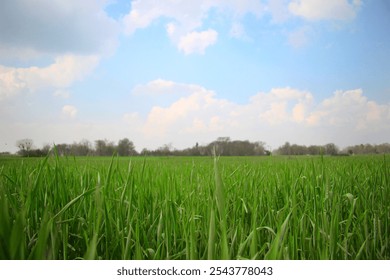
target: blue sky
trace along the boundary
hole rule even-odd
[[[75,141],[105,139],[116,141],[125,137],[133,141],[137,149],[148,148],[153,149],[168,143],[180,148],[211,142],[220,136],[229,136],[233,139],[263,141],[271,148],[275,148],[287,141],[304,145],[334,143],[341,147],[363,143],[377,144],[390,141],[390,3],[386,0],[204,0],[200,1],[166,0],[157,1],[149,0],[136,1],[124,0],[49,1],[7,0],[2,2],[0,10],[0,151],[16,151],[15,142],[23,138],[32,138],[37,147],[47,143],[71,143]]]

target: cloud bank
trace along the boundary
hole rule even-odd
[[[361,0],[355,0],[351,1],[347,0],[328,0],[324,1],[320,0],[293,0],[288,6],[290,12],[294,15],[299,16],[307,20],[313,21],[320,20],[349,20],[354,19],[361,5]]]
[[[116,45],[117,36],[120,30],[118,23],[106,15],[104,11],[105,1],[85,0],[81,1],[75,0],[69,0],[65,1],[57,0],[37,0],[33,1],[25,0],[18,0],[8,1],[2,1],[2,6],[0,10],[0,59],[4,54],[19,58],[27,54],[43,55],[48,54],[55,55],[63,55],[66,53],[72,53],[76,55],[83,55],[98,54],[109,51]]]
[[[285,141],[295,141],[305,144],[335,142],[341,145],[363,142],[372,139],[385,142],[390,131],[390,104],[378,104],[364,96],[362,89],[336,91],[326,99],[316,101],[312,93],[287,87],[281,88],[274,88],[267,92],[260,92],[254,95],[244,104],[238,104],[226,99],[219,98],[215,92],[198,85],[187,85],[159,79],[144,86],[140,85],[137,89],[148,88],[144,93],[150,96],[154,94],[160,95],[164,90],[167,94],[167,86],[172,89],[179,89],[183,94],[166,106],[153,106],[143,119],[141,124],[137,117],[138,126],[143,135],[149,140],[158,139],[155,144],[176,139],[180,139],[188,145],[188,140],[200,138],[204,141],[210,141],[217,137],[226,135],[239,139],[263,140],[272,145],[278,145]]]
[[[65,88],[70,86],[76,81],[80,81],[95,68],[99,61],[99,57],[95,56],[84,56],[66,55],[57,57],[53,63],[45,67],[31,67],[21,68],[0,66],[0,100],[15,95],[22,93],[30,93],[41,89],[50,88]]]
[[[145,112],[135,111],[123,112],[121,119],[100,122],[88,121],[79,117],[77,124],[64,121],[76,118],[78,110],[74,105],[66,105],[61,108],[63,121],[49,120],[38,125],[33,123],[7,123],[0,121],[2,129],[19,132],[12,137],[31,137],[38,143],[42,143],[66,141],[71,142],[86,138],[91,140],[108,138],[115,141],[128,136],[139,150],[143,148],[156,148],[165,143],[172,143],[174,147],[181,148],[192,146],[197,142],[208,143],[221,136],[229,136],[234,139],[257,141],[264,141],[274,149],[287,141],[300,144],[324,144],[333,142],[342,147],[349,145],[369,142],[374,143],[388,142],[390,131],[390,104],[381,104],[369,99],[361,89],[345,90],[337,90],[321,100],[317,100],[311,92],[288,87],[274,88],[266,92],[259,92],[251,96],[246,102],[239,104],[225,98],[220,98],[217,93],[200,85],[179,83],[169,80],[159,79],[134,87],[131,96],[133,101],[146,97],[159,97],[162,105],[153,100]],[[162,102],[168,97],[169,102]],[[4,141],[12,141],[6,137]]]

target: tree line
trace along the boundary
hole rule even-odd
[[[390,143],[385,143],[377,145],[365,144],[349,146],[341,150],[333,143],[329,143],[325,145],[312,145],[308,146],[295,144],[291,144],[287,142],[273,151],[266,148],[266,143],[259,141],[255,142],[251,142],[247,140],[231,140],[230,137],[220,137],[208,144],[200,145],[197,143],[192,147],[181,149],[176,149],[170,144],[166,144],[156,149],[152,150],[144,148],[141,152],[137,152],[134,143],[127,138],[123,138],[116,143],[112,141],[98,139],[93,142],[84,140],[70,144],[65,143],[53,145],[46,144],[40,149],[35,148],[32,139],[24,139],[17,141],[16,145],[19,149],[17,154],[26,157],[37,157],[46,156],[51,153],[55,153],[61,156],[111,156],[115,154],[119,156],[135,156],[139,155],[152,156],[210,156],[214,154],[224,156],[265,156],[273,154],[282,155],[329,155],[333,156],[340,155],[367,154],[379,154],[390,153]]]
[[[274,151],[274,153],[282,155],[322,155],[320,154],[336,156],[337,155],[345,155],[343,156],[358,154],[386,154],[390,153],[390,143],[384,143],[376,145],[368,144],[363,144],[351,146],[341,149],[333,143],[329,143],[325,145],[311,145],[309,146],[293,144],[287,142]]]
[[[134,156],[138,155],[161,156],[205,156],[215,154],[223,156],[232,156],[269,155],[271,152],[265,149],[265,142],[254,142],[238,140],[231,141],[229,137],[220,137],[216,140],[206,145],[199,145],[197,142],[193,147],[182,149],[176,149],[170,144],[166,144],[156,149],[152,150],[144,148],[140,153],[136,151],[134,143],[127,138],[121,139],[116,143],[106,140],[95,140],[94,143],[84,140],[70,144],[63,143],[51,146],[47,144],[40,149],[34,148],[32,139],[23,139],[18,141],[16,145],[19,149],[17,154],[26,157],[34,157],[45,156],[51,153],[56,153],[60,156],[111,156],[116,153],[119,156]]]
[[[197,143],[192,147],[183,149],[181,150],[175,149],[169,144],[164,145],[158,149],[154,150],[143,149],[140,153],[144,155],[163,156],[167,156],[171,155],[176,156],[210,156],[214,154],[224,156],[260,156],[269,155],[271,152],[265,148],[265,143],[260,141],[256,142],[251,142],[247,140],[231,140],[230,137],[219,137],[214,141],[208,144],[204,145],[200,145]]]
[[[34,148],[33,141],[30,139],[24,139],[17,141],[16,145],[19,149],[17,154],[26,157],[34,157],[45,156],[51,153],[55,153],[61,156],[112,156],[113,154],[117,154],[120,156],[130,156],[138,154],[132,141],[127,138],[119,140],[116,145],[113,141],[103,140],[96,140],[93,145],[89,140],[84,140],[70,144],[63,143],[50,146],[49,144],[44,145],[41,149]]]

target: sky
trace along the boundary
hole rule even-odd
[[[86,140],[106,139],[115,142],[126,137],[133,141],[137,150],[157,148],[167,144],[179,149],[212,142],[219,137],[229,137],[235,140],[264,141],[271,150],[287,142],[305,145],[334,143],[340,147],[364,143],[378,144],[390,141],[390,2],[386,0],[183,0],[2,0],[0,6],[0,151],[17,152],[16,140],[31,138],[38,149],[45,144],[71,143]]]

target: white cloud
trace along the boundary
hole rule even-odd
[[[5,67],[0,65],[0,100],[24,92],[34,92],[43,88],[66,88],[73,84],[74,82],[82,79],[94,69],[98,63],[99,59],[97,56],[83,56],[65,55],[56,58],[53,64],[42,68],[34,67],[23,68]]]
[[[166,32],[175,45],[186,54],[195,53],[203,53],[207,47],[215,43],[217,39],[217,34],[215,30],[199,31],[207,18],[211,9],[232,19],[238,24],[241,18],[248,13],[253,14],[258,17],[262,15],[264,11],[261,1],[253,0],[227,0],[229,1],[213,0],[190,1],[182,0],[166,0],[162,1],[144,0],[137,0],[132,2],[131,11],[124,17],[123,22],[125,28],[125,32],[129,35],[133,34],[137,29],[146,28],[154,21],[161,17],[171,20],[166,26]],[[235,30],[235,35],[237,35],[237,30]]]
[[[176,84],[172,81],[170,81],[162,79],[159,79],[152,81],[147,85],[155,89],[161,89],[170,88],[174,86]]]
[[[153,21],[161,17],[171,18],[184,30],[184,34],[202,26],[204,19],[208,17],[209,10],[213,8],[219,11],[220,13],[229,14],[233,17],[238,18],[243,16],[248,13],[254,14],[259,17],[263,14],[264,8],[260,0],[202,0],[198,1],[176,0],[163,0],[159,1],[149,0],[135,0],[132,3],[130,12],[124,17],[123,21],[127,33],[130,34],[134,33],[138,29],[148,27]]]
[[[135,95],[154,95],[167,94],[173,93],[172,90],[175,86],[176,85],[174,82],[166,80],[160,78],[155,80],[151,81],[145,85],[139,85],[134,88],[132,92]]]
[[[325,0],[327,1],[319,0],[293,0],[289,5],[289,9],[292,14],[302,17],[308,20],[350,20],[354,18],[361,5],[361,0],[356,0],[352,2],[345,0]]]
[[[176,26],[172,21],[171,23],[169,23],[166,25],[166,29],[167,33],[169,36],[169,37],[173,38],[174,35],[176,31],[177,26],[176,28]]]
[[[305,105],[303,103],[299,103],[295,105],[293,109],[292,114],[294,121],[299,122],[299,123],[303,121],[304,121],[305,117],[305,113],[306,109]]]
[[[207,10],[213,6],[213,1],[200,1],[167,0],[163,1],[143,0],[134,0],[132,3],[130,12],[124,17],[123,21],[125,28],[125,32],[128,34],[132,34],[138,29],[147,27],[155,20],[161,17],[172,18],[182,31],[181,33],[187,33],[201,26],[203,17],[207,15]]]
[[[232,13],[235,18],[238,18],[243,16],[248,13],[250,13],[258,17],[262,16],[264,12],[265,8],[261,1],[255,0],[215,0],[215,4],[219,9],[224,10],[228,13]]]
[[[196,53],[200,54],[204,54],[206,48],[216,43],[218,37],[218,33],[214,30],[210,29],[205,31],[200,32],[196,32],[194,31],[180,38],[180,40],[178,46],[179,50],[183,51],[185,55]]]
[[[201,30],[206,30],[210,13],[216,14],[216,18],[219,24],[228,22],[231,26],[230,27],[229,35],[234,38],[243,39],[248,39],[243,22],[243,18],[249,14],[259,18],[266,14],[270,14],[272,18],[272,23],[282,23],[295,16],[301,17],[309,21],[322,20],[352,20],[356,15],[361,5],[361,0],[356,0],[352,1],[346,0],[270,0],[266,1],[256,0],[203,0],[197,1],[175,0],[164,0],[160,1],[148,0],[135,0],[132,3],[130,12],[123,18],[123,24],[125,28],[125,32],[129,35],[133,34],[136,30],[150,26],[155,21],[162,18],[168,21],[165,27],[168,36],[178,49],[183,51],[185,54],[198,53],[203,53],[207,47],[215,43],[218,38],[215,36],[207,39],[199,36],[202,34],[205,35]],[[300,47],[305,45],[308,41],[308,32],[307,27],[296,30],[290,34],[288,40],[291,45],[295,47]],[[195,39],[198,43],[198,47],[187,47],[190,40],[194,44]],[[211,28],[215,29],[218,27],[214,25]]]
[[[309,92],[290,88],[275,88],[268,92],[260,92],[251,97],[246,104],[238,104],[225,99],[218,98],[215,92],[196,85],[187,85],[187,95],[178,98],[166,106],[153,106],[140,126],[145,141],[156,145],[167,142],[178,143],[183,147],[190,145],[195,141],[211,141],[222,135],[227,135],[237,139],[263,140],[272,145],[279,145],[286,141],[308,144],[335,142],[340,145],[347,145],[354,141],[354,143],[371,139],[381,142],[389,141],[386,138],[390,130],[390,104],[379,104],[369,99],[363,94],[362,90],[336,91],[331,97],[315,102],[313,95]],[[184,88],[186,84],[176,84],[172,87],[180,86]]]
[[[71,105],[65,105],[64,107],[63,105],[62,111],[63,115],[67,117],[74,118],[76,117],[77,113],[78,112],[76,107]]]
[[[107,1],[103,0],[99,1],[89,0],[81,1],[73,0],[65,1],[55,0],[51,1],[43,0],[37,0],[33,2],[26,0],[5,1],[0,10],[0,60],[7,61],[8,66],[0,65],[0,100],[23,93],[32,93],[45,89],[51,90],[55,96],[61,96],[66,98],[67,94],[63,89],[69,87],[76,81],[81,80],[94,69],[99,62],[100,58],[111,54],[116,47],[120,30],[120,24],[106,15],[104,9]],[[11,67],[23,62],[24,67]]]
[[[191,85],[192,93],[188,96],[182,97],[178,100],[174,102],[168,107],[164,108],[159,106],[154,106],[149,113],[144,128],[144,132],[148,135],[155,135],[164,136],[169,134],[172,130],[176,130],[178,124],[184,125],[176,131],[182,133],[186,123],[193,120],[198,113],[206,114],[211,109],[215,112],[215,106],[220,107],[227,101],[214,99],[214,93],[199,86],[195,87]]]
[[[262,122],[266,123],[271,126],[290,122],[302,122],[304,118],[304,114],[312,104],[313,98],[310,92],[302,91],[286,87],[288,88],[277,88],[273,89],[268,93],[259,93],[251,98],[251,102],[249,104],[250,110],[253,114],[257,114]]]
[[[199,85],[179,83],[158,79],[142,86],[150,86],[149,99],[157,100],[152,95],[172,97],[171,101],[162,105],[156,102],[145,114],[134,109],[122,114],[119,119],[102,122],[92,122],[84,120],[77,113],[77,108],[69,104],[62,108],[62,118],[78,118],[77,122],[68,122],[51,119],[39,122],[27,121],[11,122],[2,117],[7,115],[0,110],[0,134],[4,136],[0,145],[4,149],[3,142],[12,143],[21,138],[30,137],[37,143],[69,143],[82,138],[93,140],[106,138],[115,141],[128,136],[140,151],[143,147],[156,148],[166,143],[172,143],[174,147],[183,148],[199,143],[208,143],[220,136],[229,136],[233,139],[256,141],[263,141],[275,148],[287,141],[306,145],[333,142],[341,146],[368,142],[375,143],[387,142],[390,131],[390,104],[376,102],[365,95],[361,89],[338,91],[326,98],[315,100],[311,92],[287,87],[273,89],[255,94],[242,105],[219,97],[217,93]],[[159,93],[160,88],[167,89],[181,89],[181,95]],[[133,98],[141,98],[142,95],[132,95]]]
[[[307,121],[310,125],[323,126],[346,127],[352,131],[361,130],[365,130],[367,131],[383,129],[385,131],[390,128],[390,104],[386,104],[380,105],[373,101],[368,100],[363,94],[362,89],[355,89],[357,90],[340,91],[336,91],[333,96],[322,101],[315,111],[313,111],[307,119]]]
[[[274,89],[268,93],[259,93],[252,97],[247,104],[242,105],[234,103],[224,99],[217,98],[215,93],[200,86],[192,85],[187,85],[189,94],[181,97],[166,107],[154,106],[148,114],[143,127],[143,132],[146,138],[172,142],[172,139],[180,139],[184,138],[191,139],[195,138],[208,139],[222,135],[227,135],[241,139],[242,137],[249,138],[260,137],[266,130],[279,129],[284,126],[294,124],[299,124],[303,123],[312,102],[312,96],[310,93],[289,88],[282,88]],[[182,87],[186,86],[183,84],[178,84]]]
[[[27,57],[31,55],[35,56],[39,54],[50,54],[54,56],[59,56],[67,53],[71,53],[79,55],[86,55],[111,52],[116,45],[120,29],[119,23],[107,16],[104,10],[107,1],[83,0],[85,1],[71,0],[64,1],[60,0],[37,0],[33,1],[25,0],[14,0],[12,1],[3,1],[0,11],[0,58],[10,56],[17,58],[21,56]]]
[[[288,9],[288,2],[291,0],[268,0],[267,11],[271,14],[273,23],[282,23],[286,21],[290,16],[291,15]]]
[[[136,85],[132,91],[132,95],[137,96],[146,96],[150,97],[151,96],[155,98],[161,96],[166,97],[170,95],[179,96],[183,96],[191,94],[195,90],[200,86],[196,85],[193,85],[173,82],[173,81],[158,78],[147,83],[147,84]]]

